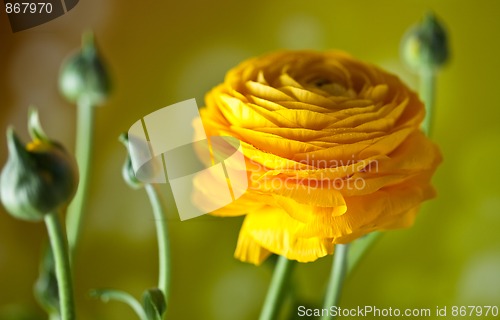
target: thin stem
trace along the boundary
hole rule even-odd
[[[285,296],[285,288],[291,274],[293,264],[294,265],[293,261],[289,260],[283,256],[279,256],[267,294],[260,316],[259,320],[275,320],[279,313],[283,300]]]
[[[427,136],[431,134],[433,118],[433,113],[435,101],[436,77],[436,72],[433,68],[427,67],[422,67],[420,71],[420,90],[419,94],[425,106],[426,114],[425,118],[422,124],[422,129]]]
[[[328,309],[334,306],[338,306],[340,299],[343,285],[345,278],[348,265],[348,245],[339,244],[335,246],[334,260],[332,266],[330,277],[323,307]],[[321,318],[322,320],[333,319],[330,315],[326,315]]]
[[[157,234],[159,255],[159,271],[158,288],[163,292],[166,302],[168,302],[170,281],[170,250],[167,220],[166,215],[164,211],[161,199],[154,185],[146,183],[145,188],[152,206],[154,215]]]
[[[127,293],[119,290],[113,290],[107,289],[105,290],[96,290],[90,293],[92,295],[98,297],[105,302],[112,300],[125,303],[132,308],[137,315],[141,320],[148,320],[147,315],[146,315],[142,306],[134,297]]]
[[[70,250],[70,258],[73,260],[81,231],[81,225],[87,197],[89,183],[90,169],[90,161],[92,154],[92,150],[94,118],[94,107],[85,99],[79,99],[77,107],[77,122],[76,145],[76,150],[75,154],[79,168],[79,186],[75,196],[68,208],[68,212],[66,220],[69,246]]]
[[[60,303],[61,320],[75,320],[75,314],[72,282],[67,243],[58,215],[56,213],[52,213],[45,216],[45,222],[47,229],[54,259],[58,287],[58,291]]]

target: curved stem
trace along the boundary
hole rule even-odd
[[[61,320],[75,320],[75,314],[73,294],[73,290],[67,243],[67,241],[64,235],[62,227],[57,213],[46,214],[45,221],[54,258],[60,304]]]
[[[161,199],[154,185],[150,184],[146,184],[145,187],[153,210],[157,234],[159,255],[159,272],[158,287],[163,293],[166,301],[168,303],[170,279],[170,250],[167,220],[166,215],[164,211]]]
[[[436,72],[431,68],[422,67],[420,71],[420,96],[425,105],[426,115],[422,124],[422,129],[427,136],[431,135],[432,126],[433,118],[433,114],[435,99],[436,77]]]
[[[79,186],[76,194],[68,209],[66,220],[69,247],[71,260],[73,260],[81,231],[81,225],[87,197],[89,183],[90,169],[90,161],[92,154],[93,130],[95,109],[86,99],[82,99],[78,101],[77,110],[77,122],[76,145],[76,158],[79,169]]]
[[[91,295],[98,297],[105,302],[112,300],[125,303],[132,308],[137,315],[141,320],[148,320],[147,315],[146,315],[142,306],[134,297],[127,293],[119,290],[114,290],[106,289],[104,290],[95,290],[91,292]]]
[[[345,278],[348,265],[348,245],[339,244],[335,246],[334,259],[332,266],[330,277],[323,307],[328,309],[333,306],[338,306],[339,303],[343,285]],[[334,319],[330,315],[326,315],[321,318],[323,320]]]
[[[278,315],[284,298],[285,288],[291,274],[293,264],[294,265],[293,261],[289,260],[283,256],[279,256],[273,275],[259,319],[260,320],[275,320]]]

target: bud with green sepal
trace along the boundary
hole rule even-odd
[[[436,69],[445,64],[449,57],[448,41],[446,31],[444,27],[434,14],[428,13],[421,22],[410,29],[403,38],[402,43],[402,56],[404,60],[413,70],[418,71],[423,68]]]
[[[137,179],[132,164],[131,158],[129,152],[128,152],[124,163],[122,169],[122,174],[123,178],[128,185],[132,188],[135,189],[139,189],[143,187],[144,183]],[[119,137],[119,141],[126,147],[128,151],[128,146],[129,142],[127,133],[122,133]]]
[[[449,57],[448,37],[445,29],[433,13],[429,13],[424,17],[423,21],[410,29],[405,35],[402,40],[401,51],[402,58],[410,67],[414,71],[419,74],[420,80],[420,87],[419,91],[420,97],[424,103],[426,111],[426,116],[421,126],[424,133],[430,136],[432,127],[435,98],[436,76],[439,70],[447,61]]]
[[[90,32],[83,35],[82,46],[81,50],[72,56],[68,58],[62,66],[59,79],[59,85],[61,93],[72,103],[76,103],[85,100],[87,104],[94,106],[99,105],[106,101],[109,95],[111,88],[111,84],[108,73],[102,59],[96,47],[93,35]]]
[[[25,146],[11,127],[7,131],[7,142],[9,154],[8,160],[1,173],[0,180],[0,195],[3,205],[12,216],[20,219],[32,221],[40,221],[48,214],[56,211],[69,203],[76,191],[78,183],[78,175],[75,161],[59,143],[49,140],[41,128],[38,118],[38,114],[33,108],[29,114],[29,131],[33,140]]]

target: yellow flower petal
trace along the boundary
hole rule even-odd
[[[332,253],[334,246],[331,240],[327,239],[311,238],[300,238],[295,235],[293,230],[298,228],[301,223],[289,217],[286,213],[279,209],[266,209],[258,213],[250,214],[246,217],[241,230],[236,253],[236,257],[243,261],[260,264],[266,256],[265,251],[258,250],[255,245],[256,243],[266,250],[282,255],[290,259],[296,260],[300,262],[309,262]]]

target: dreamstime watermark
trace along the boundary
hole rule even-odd
[[[296,160],[274,161],[265,157],[261,159],[245,157],[241,143],[237,138],[226,136],[216,136],[208,137],[203,128],[195,99],[190,99],[158,110],[135,122],[128,131],[128,147],[133,169],[137,179],[145,183],[164,183],[169,182],[181,220],[197,217],[224,207],[239,198],[249,189],[263,191],[302,192],[309,194],[319,189],[351,191],[362,190],[367,187],[366,174],[378,173],[380,163],[375,159],[357,160],[354,156],[337,159],[316,159],[314,155],[306,156]]]
[[[78,4],[79,0],[39,0],[35,1],[27,0],[4,0],[4,4],[3,11],[7,14],[13,32],[23,31],[24,30],[41,25],[63,15],[72,9]]]
[[[195,99],[190,99],[158,110],[135,122],[128,131],[128,149],[134,171],[138,180],[147,183],[170,183],[171,188],[180,218],[184,220],[200,216],[226,206],[244,194],[248,187],[246,176],[246,167],[241,145],[239,140],[232,137],[217,136],[208,138],[204,131],[196,136],[193,125],[200,116]],[[209,195],[199,194],[195,205],[192,198],[195,181],[205,181],[203,188],[213,188],[212,184],[217,184],[217,200]]]

